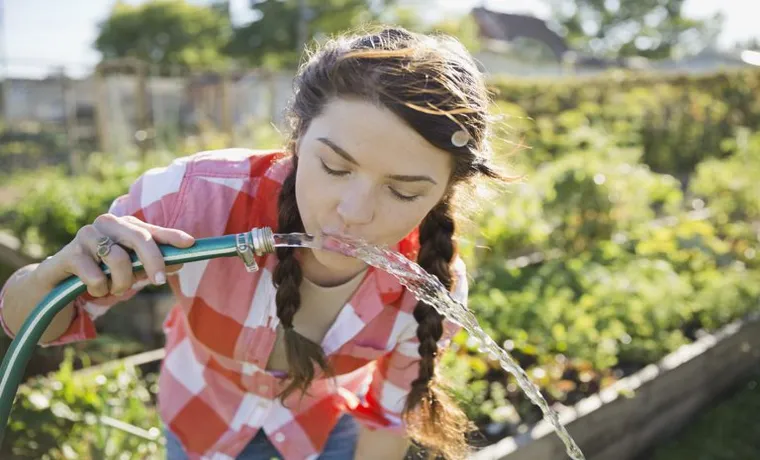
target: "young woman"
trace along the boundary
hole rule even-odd
[[[440,279],[459,301],[467,303],[467,281],[463,264],[456,254],[453,208],[456,192],[478,177],[499,178],[488,161],[487,124],[488,97],[483,78],[465,49],[453,39],[420,35],[392,27],[373,34],[341,37],[326,44],[302,66],[295,83],[295,95],[290,108],[291,137],[283,151],[222,150],[200,153],[144,173],[108,212],[80,230],[73,241],[46,261],[17,271],[0,294],[0,316],[6,333],[15,334],[31,310],[57,283],[74,273],[86,283],[88,290],[55,318],[43,337],[42,346],[58,345],[95,336],[93,320],[149,283],[164,284],[168,275],[156,243],[187,247],[197,238],[239,233],[267,225],[276,231],[344,234],[394,248]],[[457,329],[429,305],[419,302],[389,274],[329,251],[281,249],[259,259],[260,271],[248,274],[240,260],[228,258],[186,264],[167,278],[178,302],[165,321],[166,351],[159,382],[159,409],[166,426],[168,458],[240,459],[402,459],[412,439],[451,459],[466,456],[467,419],[440,388],[436,376],[436,359]],[[146,270],[133,275],[125,249],[135,250]],[[101,260],[112,269],[109,280],[97,266]]]

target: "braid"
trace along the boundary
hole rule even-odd
[[[273,273],[273,282],[277,290],[275,298],[278,317],[283,327],[287,360],[291,382],[281,394],[283,399],[297,389],[305,393],[315,375],[314,362],[323,370],[329,373],[327,361],[321,346],[308,339],[294,330],[293,319],[301,304],[300,287],[303,277],[301,266],[295,255],[295,248],[280,247],[275,250],[279,261]],[[293,170],[283,182],[278,201],[278,233],[304,232],[304,228],[297,206],[295,191],[297,158],[293,155]]]
[[[463,458],[466,454],[467,448],[464,435],[470,424],[466,416],[437,384],[435,377],[435,368],[438,351],[437,343],[443,335],[443,317],[432,305],[419,301],[416,306],[413,313],[418,324],[417,335],[419,342],[418,350],[421,357],[418,378],[412,382],[404,413],[408,423],[412,437],[437,453],[452,458]],[[451,289],[453,282],[450,266],[455,254],[455,245],[453,238],[455,227],[448,200],[443,200],[428,214],[421,224],[419,230],[420,250],[417,263],[429,273],[437,277],[447,289]],[[417,423],[410,423],[413,414]]]
[[[277,288],[276,297],[277,314],[285,329],[293,328],[293,316],[300,306],[300,293],[299,288],[302,281],[302,271],[299,263],[295,256],[295,248],[287,247],[277,247],[276,252],[279,262],[274,271],[273,276],[274,283]],[[303,232],[303,226],[295,199],[295,167],[297,160],[293,157],[294,170],[283,182],[278,201],[278,232],[282,233]]]

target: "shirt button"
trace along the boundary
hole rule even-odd
[[[277,433],[274,438],[276,442],[280,443],[284,442],[285,438],[285,435],[282,433]]]

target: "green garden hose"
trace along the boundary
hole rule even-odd
[[[42,335],[56,315],[78,296],[86,291],[86,286],[78,277],[72,276],[58,284],[32,311],[16,335],[4,357],[0,369],[0,446],[3,439],[17,390],[29,361]],[[250,232],[233,235],[197,239],[191,248],[179,248],[169,245],[158,245],[166,265],[174,265],[222,257],[239,256],[249,272],[259,269],[253,255],[260,256],[274,251],[275,243],[274,235],[270,228],[253,228]],[[144,267],[133,251],[128,251],[135,271]],[[103,263],[101,267],[106,274],[110,274],[110,270]]]

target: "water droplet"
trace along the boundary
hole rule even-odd
[[[469,336],[466,343],[467,347],[471,349],[479,346],[481,342],[480,341],[477,337]]]

